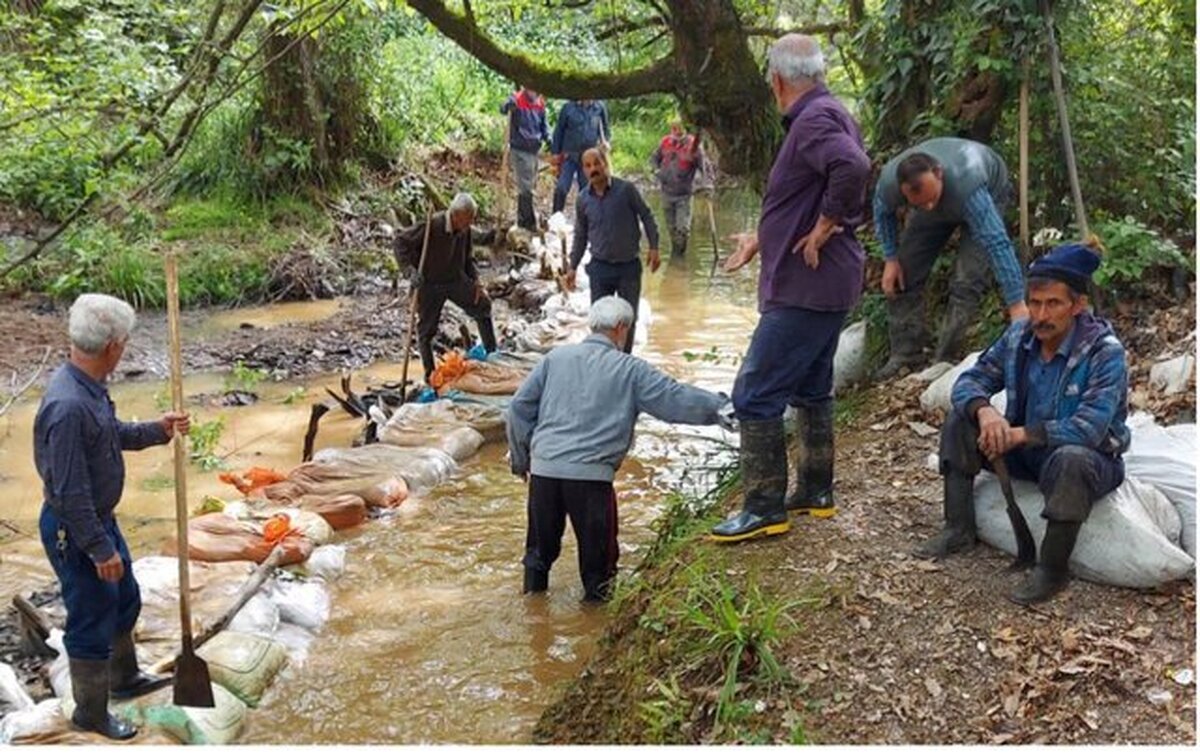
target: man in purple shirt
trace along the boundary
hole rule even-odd
[[[824,58],[814,38],[793,33],[779,39],[768,52],[770,85],[788,132],[769,175],[757,234],[744,235],[735,253],[725,262],[725,269],[733,272],[761,253],[759,308],[761,316],[733,389],[733,404],[740,424],[742,480],[745,494],[742,510],[713,528],[713,539],[730,542],[787,532],[789,511],[823,517],[833,516],[833,361],[843,320],[862,295],[864,253],[853,232],[861,221],[870,166],[857,123],[824,86]],[[798,478],[794,494],[787,498],[787,459],[783,415],[789,404],[797,410],[798,426],[795,448]]]

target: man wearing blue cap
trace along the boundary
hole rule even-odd
[[[1095,251],[1080,243],[1059,247],[1030,264],[1027,302],[1031,319],[1014,322],[953,385],[952,409],[941,435],[940,467],[944,480],[945,529],[913,550],[918,557],[938,559],[974,545],[976,538],[973,481],[980,469],[1002,454],[1012,477],[1037,482],[1046,502],[1042,513],[1048,524],[1035,569],[1009,598],[1024,605],[1046,601],[1068,584],[1068,561],[1080,528],[1094,502],[1116,488],[1124,480],[1123,452],[1129,447],[1130,433],[1126,425],[1128,378],[1125,350],[1108,322],[1088,312],[1087,288],[1100,261]],[[1003,389],[1008,403],[1003,415],[990,405],[990,397]]]

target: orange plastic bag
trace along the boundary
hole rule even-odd
[[[440,359],[430,378],[430,385],[436,390],[440,389],[445,385],[452,383],[468,373],[472,368],[471,363],[464,358],[463,354],[457,351],[449,351]]]
[[[245,496],[253,491],[286,479],[286,475],[272,469],[260,467],[251,467],[243,473],[220,473],[219,480],[234,486]]]
[[[279,513],[268,518],[263,525],[263,538],[264,542],[272,546],[281,541],[290,534],[298,532],[291,524],[289,516],[284,513]]]

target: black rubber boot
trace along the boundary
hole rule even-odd
[[[567,194],[556,189],[553,194],[552,207],[552,212],[562,212],[565,206]]]
[[[952,300],[949,304],[943,320],[937,346],[933,358],[933,362],[944,362],[957,363],[961,358],[967,330],[973,319],[977,308],[968,308]]]
[[[432,340],[427,340],[418,338],[418,348],[420,355],[425,376],[425,382],[428,384],[432,372],[436,369],[436,365],[432,345]]]
[[[137,727],[109,713],[108,709],[109,687],[109,661],[69,658],[69,665],[73,698],[76,705],[71,721],[74,728],[97,733],[114,740],[127,740],[137,735]]]
[[[688,234],[678,231],[672,231],[671,236],[671,249],[670,253],[672,258],[682,258],[686,253],[688,242]]]
[[[532,193],[519,193],[517,206],[518,214],[518,227],[532,231],[537,231],[537,227],[536,214],[534,208],[534,199]]]
[[[797,473],[797,483],[795,491],[786,501],[786,508],[790,513],[826,518],[836,515],[836,506],[833,494],[834,445],[833,402],[829,400],[816,405],[796,407],[798,425],[791,450]]]
[[[1016,604],[1029,605],[1040,603],[1049,600],[1069,584],[1069,558],[1075,546],[1081,523],[1077,522],[1047,521],[1046,533],[1041,546],[1038,563],[1032,572],[1018,588],[1009,596]]]
[[[740,456],[741,480],[744,492],[743,509],[714,527],[710,533],[713,540],[724,542],[736,542],[758,537],[783,534],[789,530],[788,514],[784,504],[787,482],[786,445],[782,418],[767,420],[742,420],[739,424],[741,443]]]
[[[973,494],[974,481],[973,477],[951,470],[944,475],[944,511],[945,523],[943,529],[939,534],[915,547],[911,552],[915,556],[924,559],[941,559],[953,553],[965,550],[974,546],[976,542],[976,527]]]
[[[888,320],[889,358],[886,364],[875,373],[875,379],[881,381],[897,377],[906,371],[910,371],[920,366],[924,362],[923,352],[926,336],[924,317],[924,303],[923,292],[901,292],[893,298],[886,301]]]
[[[494,325],[491,317],[480,319],[477,323],[480,333],[480,338],[483,346],[488,353],[496,352],[497,346],[497,342],[495,334]]]
[[[548,573],[543,572],[526,568],[524,574],[523,593],[525,594],[545,592],[548,588]]]
[[[113,642],[112,654],[109,661],[109,674],[110,696],[113,700],[124,700],[139,697],[170,684],[172,678],[155,676],[142,672],[139,668],[132,631],[117,635]]]

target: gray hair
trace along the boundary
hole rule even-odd
[[[459,192],[453,199],[449,207],[449,212],[453,214],[458,212],[469,211],[473,216],[477,214],[477,205],[471,194],[464,192]]]
[[[133,307],[123,300],[104,294],[86,293],[78,296],[69,311],[68,330],[72,345],[86,354],[97,355],[111,342],[121,342],[127,339],[136,324],[136,316]]]
[[[621,325],[631,326],[634,321],[635,314],[632,306],[627,301],[614,294],[599,298],[591,306],[589,311],[588,322],[592,332],[601,332],[610,331]]]
[[[824,79],[826,68],[825,59],[817,41],[810,36],[798,34],[788,34],[777,40],[768,51],[768,74],[777,73],[785,82],[794,83],[802,81],[820,82]]]

